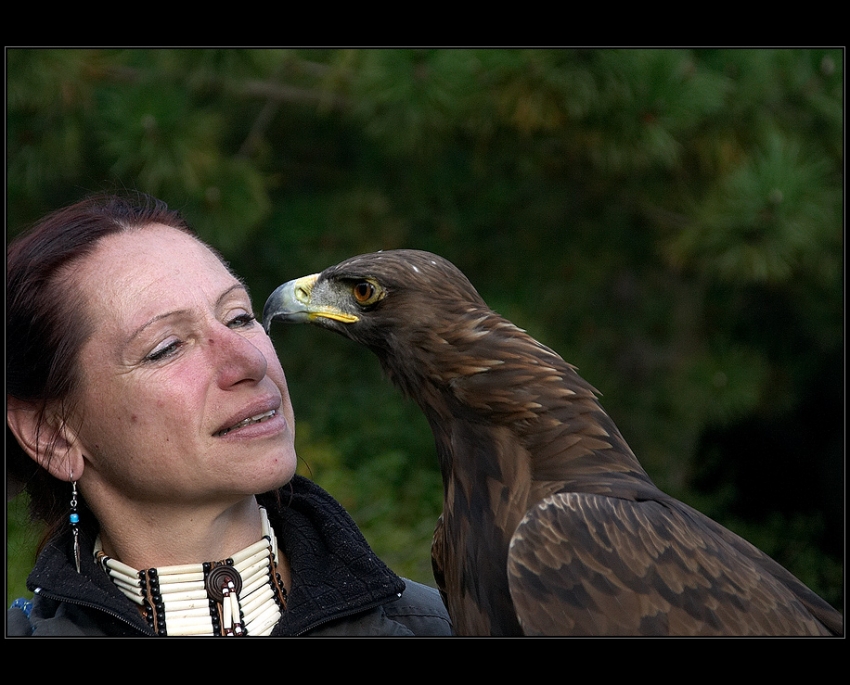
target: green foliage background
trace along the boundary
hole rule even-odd
[[[448,257],[464,270],[491,306],[561,353],[604,393],[603,403],[659,486],[736,530],[779,560],[834,605],[843,609],[844,508],[843,129],[844,52],[840,50],[549,50],[7,49],[7,224],[10,237],[47,212],[101,189],[139,188],[180,208],[202,236],[219,248],[251,287],[257,309],[276,285],[360,252],[398,247],[426,248]],[[430,433],[418,411],[383,380],[376,360],[347,341],[307,327],[276,327],[273,333],[296,406],[299,467],[346,505],[378,553],[400,574],[431,584],[429,546],[442,495]],[[7,509],[7,592],[22,596],[37,532],[27,524],[20,496]]]

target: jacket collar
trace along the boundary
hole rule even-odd
[[[274,493],[268,493],[258,498],[267,509],[278,536],[278,543],[289,559],[292,587],[288,589],[288,608],[272,635],[301,634],[321,624],[377,606],[400,596],[404,589],[404,582],[376,556],[346,511],[320,487],[305,478],[296,476],[290,484]]]

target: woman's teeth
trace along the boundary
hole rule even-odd
[[[254,423],[258,423],[272,417],[276,414],[276,410],[270,410],[270,411],[248,418],[232,426],[217,433],[218,436],[223,436],[232,431],[247,425]]]

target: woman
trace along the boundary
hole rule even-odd
[[[11,245],[7,257],[7,436],[10,477],[27,485],[33,514],[48,524],[48,532],[27,585],[35,592],[29,612],[13,606],[7,615],[10,634],[59,635],[371,635],[450,634],[449,620],[436,591],[397,577],[376,557],[346,513],[326,492],[295,474],[294,418],[283,370],[267,335],[253,316],[248,291],[214,251],[197,239],[179,215],[155,199],[92,198],[53,214]]]

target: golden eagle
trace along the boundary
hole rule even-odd
[[[316,274],[288,282],[276,289],[265,304],[263,316],[267,332],[272,321],[309,322],[339,333],[375,352],[392,383],[421,406],[434,434],[444,486],[444,511],[437,524],[432,551],[435,576],[458,635],[843,635],[843,617],[773,559],[712,520],[656,488],[597,399],[598,393],[563,358],[490,309],[458,268],[437,255],[413,250],[392,250],[354,257]]]

